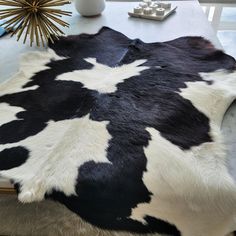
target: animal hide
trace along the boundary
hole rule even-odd
[[[223,52],[214,48],[210,42],[200,37],[184,37],[162,43],[144,43],[138,39],[132,40],[110,28],[102,28],[96,35],[84,34],[62,38],[49,48],[47,52],[32,52],[22,56],[20,72],[10,80],[0,85],[0,175],[13,181],[18,191],[18,198],[23,204],[48,198],[59,201],[92,225],[105,229],[141,233],[156,233],[178,236],[224,236],[236,230],[236,185],[226,166],[226,156],[220,128],[224,113],[236,96],[236,63],[234,59]]]

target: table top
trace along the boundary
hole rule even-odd
[[[76,11],[73,4],[66,6],[65,9],[73,12],[72,18],[68,17],[65,19],[71,24],[70,28],[64,30],[66,34],[95,33],[103,26],[107,26],[123,33],[132,39],[139,38],[145,42],[168,41],[183,36],[202,36],[212,41],[216,47],[221,48],[221,46],[214,32],[200,6],[198,2],[194,0],[195,1],[172,1],[173,6],[178,6],[177,11],[163,22],[128,17],[128,12],[139,3],[135,2],[107,2],[105,10],[101,16],[92,18],[86,18],[79,15]],[[0,39],[0,82],[2,82],[9,78],[18,71],[18,67],[21,53],[34,50],[46,50],[41,48],[33,47],[16,42],[16,39],[7,36]],[[0,187],[4,184],[0,179]]]

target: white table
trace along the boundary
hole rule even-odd
[[[66,6],[67,10],[74,12],[71,18],[65,18],[71,24],[70,28],[65,30],[66,34],[95,33],[103,26],[107,26],[123,33],[131,38],[139,38],[145,42],[152,42],[172,40],[172,39],[183,36],[203,36],[213,42],[216,47],[221,48],[221,46],[213,30],[208,22],[206,17],[197,1],[173,1],[172,4],[178,6],[177,12],[172,15],[163,22],[152,21],[128,17],[128,11],[138,4],[134,2],[107,2],[106,9],[100,17],[92,18],[86,18],[79,16],[75,10],[73,5]],[[12,75],[17,72],[20,55],[20,53],[32,50],[43,50],[35,47],[31,48],[15,41],[15,38],[11,38],[7,37],[0,39],[0,83],[7,79]],[[230,122],[231,118],[227,118],[227,124],[225,124],[225,129],[226,131],[232,128]],[[3,184],[0,179],[0,186]]]

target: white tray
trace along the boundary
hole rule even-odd
[[[152,20],[161,21],[168,17],[168,16],[176,11],[177,7],[177,6],[175,7],[165,11],[165,14],[162,16],[158,16],[155,14],[147,15],[142,13],[138,13],[128,12],[129,16],[139,18],[148,19]]]

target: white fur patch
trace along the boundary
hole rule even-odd
[[[0,150],[17,146],[22,146],[26,148],[30,151],[30,156],[24,164],[16,168],[4,171],[0,171],[0,175],[6,178],[11,178],[22,184],[21,191],[18,197],[21,202],[29,202],[43,200],[45,193],[50,193],[51,189],[56,189],[62,191],[67,195],[75,194],[75,187],[78,174],[78,168],[87,161],[104,162],[109,162],[106,156],[106,150],[111,137],[106,128],[107,122],[99,122],[91,120],[88,115],[83,118],[56,122],[50,121],[48,125],[43,131],[36,135],[19,142],[17,144],[0,145]]]
[[[23,108],[19,107],[11,106],[6,103],[0,103],[0,126],[6,123],[10,122],[14,120],[18,120],[16,118],[16,114],[20,112],[25,111]]]
[[[212,84],[208,84],[204,81],[194,82],[186,82],[187,88],[181,89],[180,95],[186,99],[190,100],[197,109],[202,112],[208,117],[210,118],[211,122],[220,127],[225,112],[236,97],[236,72],[230,73],[226,71],[222,70],[218,70],[218,71],[210,73],[200,73],[200,75],[204,80],[208,81],[212,81]]]
[[[162,219],[175,224],[179,230],[183,233],[183,236],[197,236],[201,235],[214,236],[219,236],[226,235],[229,226],[233,227],[235,222],[233,218],[236,212],[236,188],[234,183],[223,164],[222,155],[224,152],[218,147],[219,143],[215,143],[215,147],[211,147],[210,152],[208,152],[208,144],[204,144],[199,147],[188,151],[184,151],[161,136],[159,132],[151,127],[146,130],[151,134],[152,139],[145,151],[147,159],[147,172],[144,173],[143,180],[149,191],[153,194],[150,203],[143,203],[138,205],[137,208],[133,209],[131,218],[146,223],[144,219],[145,215],[148,215]]]
[[[38,86],[34,86],[25,88],[22,88],[37,72],[48,69],[46,65],[48,63],[52,60],[61,60],[65,58],[61,57],[58,57],[53,50],[49,49],[48,51],[44,52],[29,52],[25,54],[23,54],[21,59],[20,62],[20,71],[9,80],[5,82],[0,84],[0,96],[20,92],[31,90],[34,90],[38,88]]]
[[[70,72],[57,76],[57,80],[73,81],[77,82],[81,82],[84,86],[84,87],[92,90],[96,90],[101,93],[111,93],[116,91],[116,85],[131,77],[139,75],[141,71],[148,69],[150,67],[143,66],[139,66],[146,62],[146,60],[137,60],[132,63],[123,65],[118,67],[111,67],[96,62],[96,59],[92,58],[84,59],[93,65],[93,69],[77,70]]]

